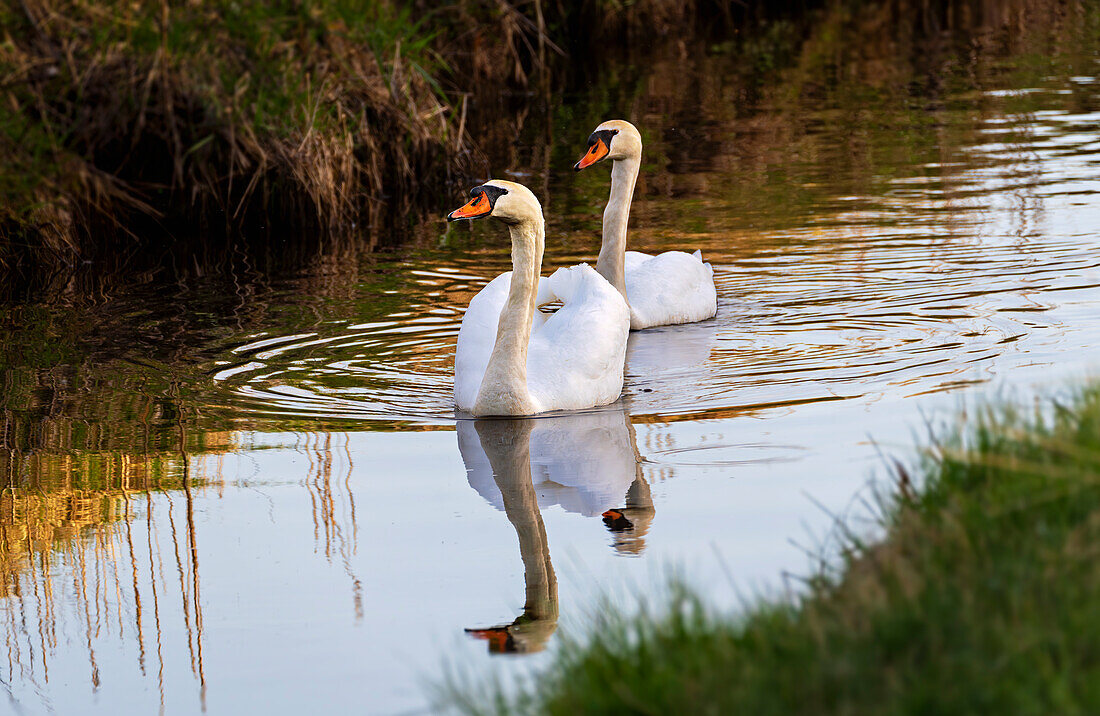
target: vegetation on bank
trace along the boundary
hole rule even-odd
[[[212,267],[230,254],[255,258],[254,240],[276,255],[291,252],[302,237],[329,242],[324,250],[374,245],[414,207],[441,208],[465,181],[502,168],[492,153],[511,151],[524,118],[559,103],[563,90],[594,85],[652,61],[655,42],[667,41],[685,58],[690,46],[726,55],[752,79],[745,87],[762,86],[772,74],[790,65],[827,86],[839,78],[835,68],[886,56],[943,57],[953,54],[928,48],[955,33],[960,57],[971,57],[969,31],[1049,27],[1053,45],[1061,44],[1066,29],[1084,26],[1082,0],[948,1],[783,0],[776,2],[729,0],[586,0],[574,4],[544,0],[456,0],[444,5],[418,0],[301,0],[125,3],[113,0],[3,0],[0,7],[0,270],[6,277],[50,276],[89,261],[108,271],[124,265],[131,272],[174,263]],[[802,83],[798,92],[811,97],[823,87]],[[853,42],[845,27],[862,28]],[[918,95],[939,90],[916,86]]]
[[[324,231],[374,218],[374,207],[394,205],[441,185],[440,159],[462,149],[462,136],[452,124],[437,80],[444,62],[430,47],[432,36],[423,23],[383,2],[336,0],[319,3],[279,2],[132,3],[38,0],[0,5],[2,92],[0,107],[0,150],[12,160],[0,175],[0,189],[7,198],[0,206],[0,236],[16,247],[20,238],[53,253],[87,253],[84,237],[151,234],[170,226],[209,232],[247,225],[249,220],[286,221]],[[384,193],[399,199],[382,203]]]
[[[1095,607],[1100,583],[1100,386],[1094,386],[1065,401],[1051,401],[1028,414],[1012,409],[985,412],[971,429],[931,450],[915,476],[899,467],[897,492],[883,511],[884,538],[871,544],[846,534],[839,562],[812,577],[802,598],[759,603],[737,618],[719,612],[684,593],[661,614],[600,615],[586,641],[564,644],[549,669],[517,696],[465,695],[463,708],[469,712],[576,714],[629,713],[775,714],[800,713],[1094,713],[1100,703],[1100,624]]]
[[[328,235],[353,232],[396,216],[427,197],[444,195],[458,173],[473,171],[478,156],[470,140],[470,93],[491,95],[545,80],[552,57],[630,28],[636,37],[667,30],[670,23],[693,21],[706,1],[642,0],[626,9],[613,2],[560,3],[463,0],[444,5],[413,0],[348,0],[253,2],[126,3],[115,0],[23,0],[0,3],[0,155],[0,271],[27,263],[96,258],[139,237],[195,232],[218,235],[273,226]]]

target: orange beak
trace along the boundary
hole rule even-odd
[[[609,152],[608,146],[604,143],[603,139],[597,139],[597,142],[590,147],[588,151],[574,166],[575,171],[579,171],[588,167],[606,157]]]
[[[483,191],[465,205],[449,213],[446,218],[449,221],[454,221],[460,219],[474,219],[489,215],[492,210],[492,206],[487,195]]]

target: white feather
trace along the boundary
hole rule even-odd
[[[627,295],[631,313],[631,329],[637,330],[658,326],[696,322],[713,317],[717,310],[717,297],[711,265],[702,261],[699,250],[690,254],[679,251],[668,251],[655,256],[628,250],[625,257],[625,275]]]
[[[620,295],[587,264],[561,269],[539,281],[538,304],[561,300],[563,306],[553,314],[534,313],[527,357],[528,390],[539,411],[572,410],[608,404],[621,395],[629,321],[628,307]],[[493,280],[471,300],[459,331],[455,368],[455,401],[459,410],[470,411],[474,404],[495,342],[498,322],[510,288],[511,272],[506,272]]]

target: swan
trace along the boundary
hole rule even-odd
[[[540,279],[545,233],[542,207],[532,192],[520,184],[502,180],[491,180],[471,190],[472,201],[447,215],[448,221],[493,216],[507,225],[511,234],[513,270],[496,277],[472,299],[460,326],[455,362],[455,407],[476,416],[522,416],[554,410],[577,410],[614,402],[622,392],[625,355],[630,324],[629,309],[623,297],[587,264],[560,269],[550,277]],[[536,306],[555,300],[562,301],[562,307],[550,316],[536,310]]]
[[[711,265],[702,261],[701,252],[668,251],[655,256],[626,250],[629,211],[641,161],[642,139],[636,127],[625,120],[612,120],[601,123],[590,136],[586,153],[573,167],[577,172],[606,159],[613,160],[610,196],[604,212],[602,243],[595,270],[603,276],[627,299],[630,309],[632,330],[700,321],[716,316],[717,298]]]

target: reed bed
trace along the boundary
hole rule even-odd
[[[7,200],[0,209],[0,229],[9,269],[20,255],[15,248],[39,235],[41,251],[59,258],[73,253],[98,259],[89,239],[132,240],[157,233],[194,231],[223,233],[251,225],[287,220],[304,229],[331,234],[379,220],[381,210],[398,211],[447,179],[445,163],[440,173],[440,155],[464,149],[462,136],[453,136],[447,107],[433,75],[440,61],[427,48],[428,35],[404,13],[381,3],[131,3],[72,0],[26,0],[1,10],[0,85],[5,95],[0,117],[0,148],[15,161],[2,174]]]
[[[472,93],[491,95],[547,80],[553,59],[565,51],[550,35],[569,33],[592,44],[599,35],[632,26],[632,34],[666,31],[695,4],[645,0],[629,7],[596,1],[578,4],[465,0],[448,5],[380,0],[326,0],[322,2],[239,3],[226,1],[126,3],[115,0],[23,0],[0,4],[0,151],[6,158],[0,181],[0,271],[90,261],[101,262],[137,247],[199,234],[206,238],[280,229],[377,242],[379,227],[389,226],[412,207],[448,195],[457,175],[485,168],[470,138],[467,101]]]

